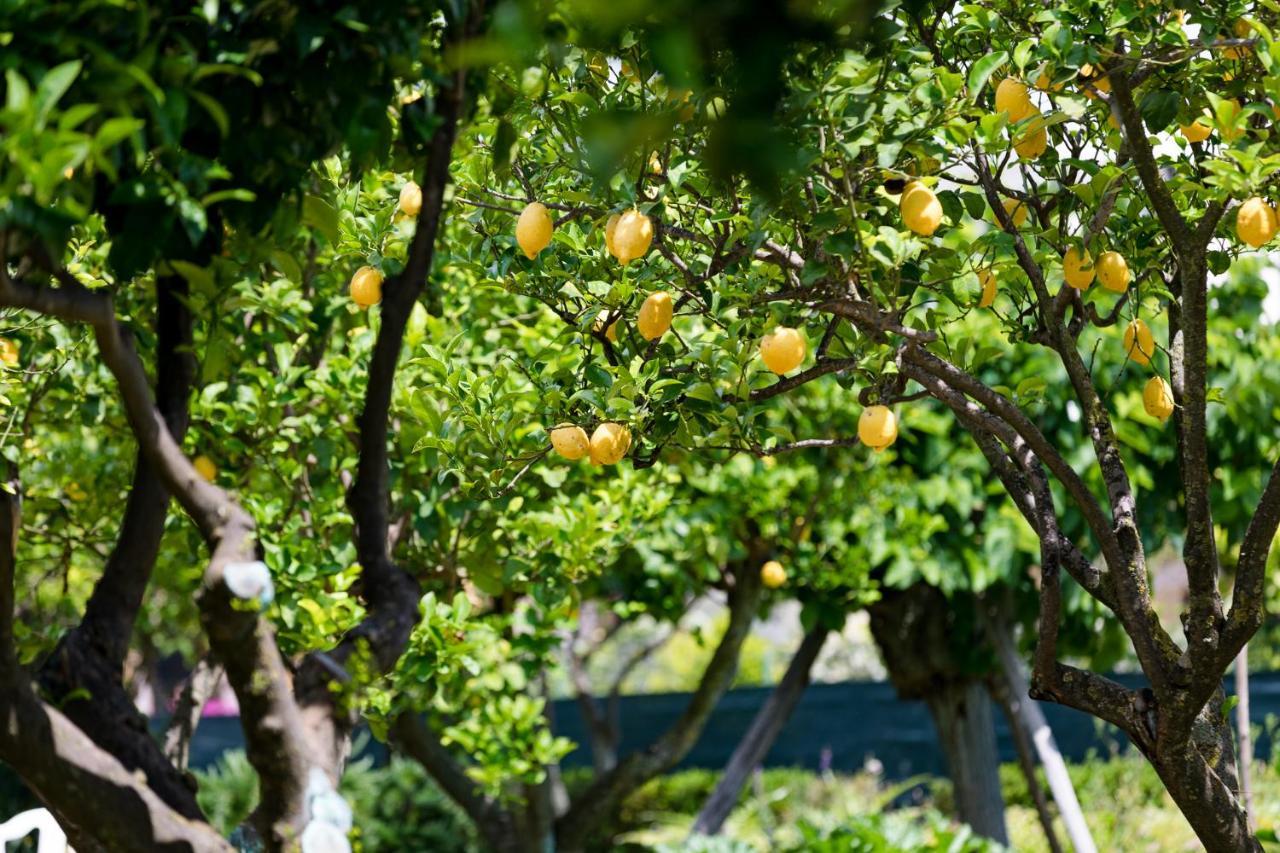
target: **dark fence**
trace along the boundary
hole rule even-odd
[[[889,684],[874,682],[810,685],[765,762],[770,765],[855,771],[872,758],[881,763],[888,778],[900,779],[923,773],[942,774],[945,770],[933,726],[923,702],[901,702]],[[730,691],[718,706],[702,736],[682,767],[722,768],[770,688],[749,688]],[[1057,741],[1068,760],[1081,761],[1093,751],[1105,755],[1128,748],[1127,740],[1117,730],[1081,713],[1052,704],[1041,703]],[[679,717],[688,698],[685,694],[622,696],[620,710],[623,754],[643,747]],[[193,742],[192,762],[195,767],[209,766],[225,751],[243,746],[239,724],[236,718],[203,719]],[[1266,759],[1271,749],[1267,717],[1280,717],[1280,672],[1252,676],[1251,717],[1265,729],[1258,743],[1258,757]],[[576,701],[566,700],[554,703],[553,714],[555,732],[583,745],[566,757],[566,766],[590,764],[585,732]],[[1016,760],[1003,715],[995,713],[1001,760]],[[383,746],[363,737],[366,752],[381,762],[386,754]],[[1142,683],[1138,677],[1119,675],[1114,678],[1131,687]]]

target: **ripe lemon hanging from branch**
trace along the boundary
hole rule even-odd
[[[659,338],[667,332],[671,326],[673,315],[673,305],[670,295],[663,290],[650,295],[642,305],[637,318],[637,328],[643,338],[650,341]]]
[[[761,357],[767,369],[778,375],[785,375],[800,365],[805,357],[807,345],[804,335],[797,329],[779,325],[773,332],[765,335],[761,340],[760,351]]]
[[[520,214],[516,227],[516,238],[518,244],[528,259],[534,259],[551,241],[554,225],[548,209],[541,203],[536,201],[528,204]]]

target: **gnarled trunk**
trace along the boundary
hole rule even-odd
[[[998,774],[998,758],[990,700],[976,666],[966,657],[983,645],[972,600],[968,607],[922,581],[904,589],[883,588],[881,598],[868,608],[871,630],[900,698],[925,700],[933,717],[955,792],[957,816],[980,834],[1006,844],[1004,805]]]

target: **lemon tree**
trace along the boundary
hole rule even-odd
[[[1220,677],[1263,620],[1266,567],[1280,512],[1280,487],[1263,458],[1245,478],[1255,511],[1227,531],[1215,522],[1222,500],[1211,471],[1233,463],[1211,445],[1209,333],[1217,277],[1275,234],[1267,180],[1274,155],[1270,13],[1249,3],[1218,7],[1063,2],[1025,14],[1014,4],[992,2],[948,10],[891,10],[874,25],[895,38],[873,49],[813,50],[787,70],[776,95],[772,134],[715,88],[735,73],[715,67],[692,95],[718,107],[687,114],[681,80],[668,57],[639,42],[621,42],[602,62],[588,45],[557,58],[555,96],[530,98],[511,178],[498,185],[492,169],[459,176],[459,205],[473,209],[476,257],[505,288],[539,299],[583,335],[583,358],[600,379],[578,398],[585,407],[629,412],[636,464],[650,464],[672,443],[708,447],[735,437],[768,448],[845,436],[791,436],[759,404],[813,381],[840,382],[866,414],[861,443],[886,453],[908,438],[915,410],[930,405],[950,411],[975,442],[1039,539],[1042,573],[1039,639],[1034,655],[1036,696],[1082,709],[1118,726],[1150,760],[1206,847],[1224,850],[1256,848],[1237,793]],[[1168,499],[1134,485],[1138,446],[1175,454],[1179,475],[1163,485],[1187,520],[1180,536],[1191,588],[1184,638],[1174,639],[1153,617],[1142,504]],[[1062,661],[1058,644],[1063,576],[1105,607],[1124,630],[1151,687],[1135,692]],[[1048,440],[1036,404],[1048,391],[1045,375],[1028,372],[1028,352],[1048,353],[1061,371],[1065,412],[1087,442],[1077,451]],[[511,207],[534,197],[563,214],[547,248],[531,263],[513,253]],[[819,342],[804,369],[779,381],[759,360],[759,341],[780,322]],[[655,234],[649,254],[616,263],[608,233],[611,216],[637,209],[650,219]],[[679,284],[671,330],[654,344],[632,331],[646,292]],[[735,145],[757,145],[777,155],[774,172],[728,181],[720,158]],[[1220,536],[1240,543],[1231,594],[1221,593]],[[1144,412],[1141,394],[1154,376],[1168,383],[1174,409],[1163,431],[1164,393]],[[632,140],[605,133],[601,115],[630,116]],[[1197,143],[1177,130],[1196,121],[1212,131]],[[602,312],[618,341],[592,333]]]

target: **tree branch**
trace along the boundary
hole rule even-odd
[[[362,569],[362,593],[369,615],[332,650],[323,655],[310,655],[299,668],[296,692],[303,711],[307,741],[336,785],[349,747],[349,736],[355,721],[352,713],[341,709],[332,687],[334,667],[341,668],[358,649],[367,649],[380,670],[390,669],[400,657],[418,620],[419,584],[392,559],[389,542],[390,474],[388,443],[391,403],[403,338],[412,309],[427,288],[442,219],[453,146],[465,98],[465,68],[455,69],[436,97],[441,121],[432,137],[421,184],[423,199],[405,271],[385,282],[379,330],[371,360],[364,401],[358,420],[358,471],[347,495],[347,505],[355,522],[357,555]],[[453,29],[449,41],[456,43],[472,35],[480,21],[482,4],[471,3],[467,20]]]
[[[578,849],[589,834],[613,813],[622,799],[640,785],[679,762],[695,744],[717,703],[732,682],[742,644],[747,637],[761,592],[757,555],[754,548],[747,559],[736,567],[733,574],[735,582],[729,593],[729,624],[684,711],[677,721],[644,750],[627,756],[610,772],[597,778],[573,802],[567,812],[556,821],[556,842],[565,849]]]

